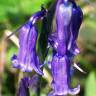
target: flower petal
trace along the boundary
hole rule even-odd
[[[79,93],[80,91],[80,84],[77,84],[79,85],[75,88],[71,89],[69,89],[68,93],[71,95],[75,95]]]
[[[17,92],[17,96],[29,96],[29,87],[28,89],[29,85],[29,78],[27,77],[25,77],[21,79],[18,91]]]
[[[19,49],[18,56],[15,56],[15,54],[12,58],[13,67],[18,68],[25,72],[30,72],[34,69],[38,74],[43,75],[43,73],[40,68],[40,63],[38,55],[37,57],[36,48],[36,44],[37,40],[38,32],[34,24],[35,24],[38,19],[41,19],[46,15],[47,11],[46,9],[42,7],[41,11],[36,12],[38,13],[33,14],[31,18],[30,18],[28,22],[23,25],[17,30],[19,33],[19,43],[20,47]]]
[[[56,56],[54,56],[52,61],[51,68],[53,80],[52,85],[53,90],[55,95],[67,95],[68,91],[68,85],[69,87],[68,82],[68,77],[69,79],[68,74],[67,72],[69,71],[67,69],[68,65],[66,60],[66,56],[64,57],[60,56],[62,57]]]
[[[70,27],[71,31],[70,29],[71,33],[71,38],[69,43],[68,50],[71,50],[69,51],[75,55],[79,54],[80,52],[78,47],[77,46],[76,41],[78,36],[79,30],[80,27],[83,19],[83,13],[80,7],[75,4],[74,6],[73,4],[72,13],[72,18],[71,29]]]
[[[39,73],[40,75],[43,74],[41,70],[40,69],[40,64],[39,59],[36,52],[36,44],[38,33],[35,26],[28,26],[27,28],[27,26],[23,28],[27,29],[24,31],[24,29],[21,29],[20,36],[20,45],[18,57],[18,62],[20,63],[21,69],[22,71],[31,72],[33,68],[37,73]]]

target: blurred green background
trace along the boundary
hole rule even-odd
[[[10,59],[12,55],[18,51],[18,34],[16,34],[9,39],[10,40],[5,40],[5,39],[9,34],[17,29],[20,25],[24,24],[25,20],[26,22],[32,14],[37,11],[40,10],[41,5],[44,4],[47,8],[51,8],[52,10],[52,7],[49,7],[54,5],[55,0],[0,0],[0,96],[15,96],[16,94],[17,87],[19,80],[22,76],[22,74],[19,70],[12,68],[11,61]],[[84,74],[76,70],[74,76],[72,80],[72,86],[75,86],[79,81],[81,85],[81,90],[79,94],[76,96],[96,96],[96,0],[76,0],[77,4],[80,5],[83,11],[84,15],[84,19],[81,27],[80,30],[78,41],[78,45],[81,51],[80,56],[79,54],[76,58],[76,61],[80,62],[80,66],[85,72],[86,70],[86,74]],[[44,71],[46,74],[41,78],[42,80],[41,81],[40,96],[46,96],[46,95],[51,89],[50,90],[51,76],[50,72],[47,67],[47,66],[45,66]],[[31,96],[36,96],[34,87],[32,87],[34,90],[31,89],[30,92]],[[42,29],[42,23],[40,22],[38,23],[39,33],[40,33]],[[44,43],[42,43],[42,38],[41,40],[41,47],[47,45]],[[40,51],[41,51],[39,44],[38,44],[39,55],[43,54],[39,52]],[[41,59],[43,58],[44,56],[40,56],[42,57]],[[36,87],[37,85],[35,84],[34,86]],[[50,57],[50,53],[49,51],[49,55]]]

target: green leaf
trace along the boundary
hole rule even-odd
[[[42,8],[40,8],[42,4],[46,5],[50,0],[0,0],[0,22],[3,22],[7,20],[8,19],[8,15],[11,13],[12,14],[18,14],[19,15],[23,13],[24,14],[30,14],[30,15],[35,12],[41,9]]]
[[[21,11],[24,13],[31,14],[41,9],[41,5],[44,4],[45,5],[51,0],[20,0],[20,4],[19,4],[21,8]]]
[[[88,77],[86,81],[85,88],[85,96],[96,96],[96,77],[95,72],[91,72]]]
[[[3,21],[4,22],[7,18],[7,14],[10,12],[17,13],[18,11],[18,4],[17,0],[0,0],[0,22]]]

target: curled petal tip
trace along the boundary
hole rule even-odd
[[[32,72],[33,68],[39,75],[43,75],[43,73],[40,68],[40,66],[35,66],[34,64],[32,65],[31,63],[31,66],[28,66],[28,65],[21,62],[18,62],[17,56],[15,55],[13,55],[11,59],[13,68],[15,68],[19,69],[24,72]]]
[[[18,60],[17,59],[17,55],[14,54],[11,58],[11,61],[13,65],[11,65],[15,68],[19,68]]]
[[[75,56],[79,54],[80,52],[79,47],[78,49],[77,45],[73,46],[72,44],[71,47],[69,43],[68,47],[68,51],[69,49],[71,53]]]
[[[40,75],[44,75],[41,69],[36,69],[35,71]]]
[[[62,93],[57,94],[53,92],[55,91],[51,91],[47,96],[64,96],[68,95],[68,94],[67,90],[65,93],[62,94]]]
[[[77,84],[79,85],[75,88],[71,89],[70,88],[68,93],[71,95],[75,95],[79,93],[80,91],[80,84]]]
[[[41,69],[40,70],[40,66],[36,66],[31,64],[31,66],[27,66],[27,65],[26,63],[26,67],[23,63],[20,68],[23,72],[32,72],[32,70],[36,70],[34,71],[40,75],[43,75],[43,73]],[[22,67],[22,65],[23,65],[23,66]]]
[[[80,50],[77,48],[75,48],[74,53],[76,55],[80,53]]]

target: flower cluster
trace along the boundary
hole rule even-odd
[[[48,94],[50,96],[65,95],[69,94],[71,95],[75,95],[79,93],[80,89],[80,85],[78,84],[79,85],[75,88],[71,88],[70,83],[71,85],[71,69],[73,61],[74,56],[76,56],[79,52],[79,50],[76,43],[80,26],[82,22],[83,18],[83,14],[81,8],[78,6],[77,5],[74,0],[57,0],[57,2],[55,14],[55,19],[56,25],[55,32],[51,32],[53,33],[48,37],[48,43],[53,50],[53,54],[51,64],[52,79],[53,77],[52,83],[52,87],[53,91]],[[40,19],[44,19],[42,18],[46,16],[47,10],[43,8],[38,12],[32,15],[32,16],[24,25],[20,27],[18,31],[19,33],[19,42],[20,46],[19,48],[18,55],[13,55],[12,59],[13,67],[18,68],[23,71],[26,72],[32,72],[32,70],[35,70],[38,74],[43,75],[43,73],[40,68],[40,61],[38,55],[36,51],[36,43],[38,35],[38,31],[35,25],[35,23]],[[23,82],[26,81],[24,78]],[[20,85],[24,86],[23,83]]]

